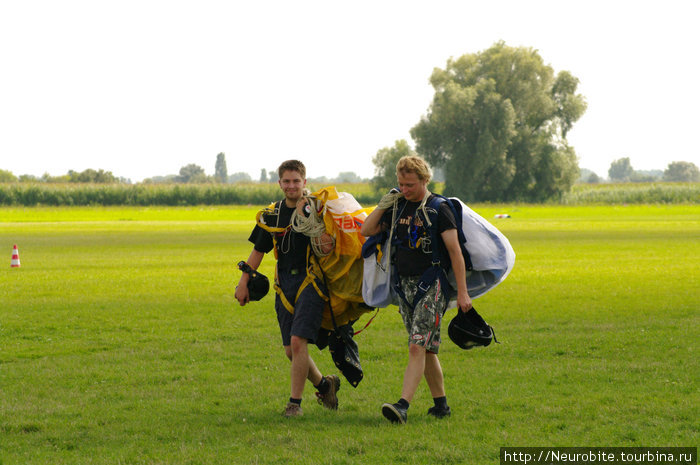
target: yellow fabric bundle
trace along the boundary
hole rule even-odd
[[[310,197],[315,198],[317,212],[323,218],[326,233],[335,238],[335,247],[328,256],[316,258],[325,276],[330,295],[330,302],[333,309],[337,325],[342,325],[358,318],[364,313],[373,310],[364,305],[362,295],[363,263],[361,252],[365,239],[360,233],[361,226],[372,208],[362,208],[352,195],[342,192],[338,193],[335,187],[331,186],[312,193]],[[322,326],[327,329],[333,329],[329,311],[325,311]]]

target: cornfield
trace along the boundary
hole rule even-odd
[[[564,196],[559,203],[567,205],[580,205],[603,204],[609,205],[622,204],[700,204],[700,183],[624,183],[622,184],[584,184],[574,185],[572,191]]]
[[[280,192],[277,184],[245,183],[229,184],[80,184],[6,183],[0,185],[0,205],[9,206],[182,206],[209,205],[265,205],[280,198]],[[587,184],[575,185],[571,191],[552,203],[568,205],[617,204],[700,204],[700,183],[628,183],[624,184]],[[383,194],[375,191],[369,183],[337,184],[337,190],[351,193],[360,204],[367,206],[376,204]],[[324,186],[319,185],[308,185],[311,192]],[[443,185],[437,185],[435,191],[441,192]]]

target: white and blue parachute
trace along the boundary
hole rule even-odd
[[[509,241],[499,230],[457,198],[449,198],[457,214],[456,219],[462,230],[466,239],[464,245],[471,259],[472,270],[467,271],[467,289],[471,298],[480,297],[502,282],[514,267],[515,253]],[[399,298],[394,289],[395,278],[390,262],[389,231],[369,238],[363,247],[364,269],[362,291],[364,301],[369,306],[382,308],[392,304],[398,304]],[[454,290],[457,282],[451,269],[447,276]],[[456,300],[450,300],[449,307],[456,307]]]
[[[467,282],[468,292],[471,298],[479,297],[495,287],[505,279],[513,268],[515,260],[515,253],[508,239],[494,226],[460,200],[452,197],[452,204],[458,212],[461,208],[461,224],[466,240],[464,244],[470,256],[473,269],[468,273]],[[456,283],[452,270],[447,275],[452,285]],[[450,302],[452,307],[455,302]]]

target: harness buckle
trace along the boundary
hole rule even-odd
[[[423,237],[421,241],[421,245],[423,253],[428,254],[432,254],[433,250],[432,249],[432,242],[430,238],[426,236],[427,237]]]
[[[420,281],[417,286],[420,291],[424,293],[427,293],[432,283],[425,283],[422,281]]]

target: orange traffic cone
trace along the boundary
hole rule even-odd
[[[20,263],[18,250],[17,245],[14,245],[12,254],[11,263],[11,267],[20,267]]]

